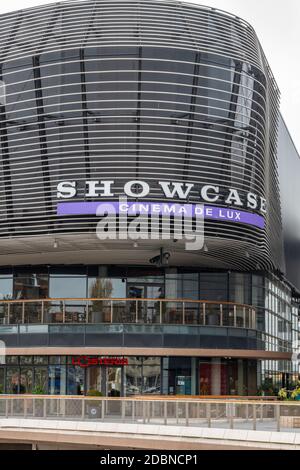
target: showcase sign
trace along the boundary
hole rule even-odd
[[[199,203],[207,203],[211,204],[222,203],[234,207],[242,209],[243,208],[266,214],[266,199],[254,193],[250,192],[242,194],[235,188],[222,188],[221,186],[209,185],[199,185],[192,183],[175,182],[165,181],[158,181],[157,184],[164,197],[168,199],[184,200],[187,201],[191,194],[195,197],[195,192]],[[84,181],[84,191],[82,195],[85,199],[93,198],[108,198],[116,196],[114,190],[115,180],[106,180],[100,181]],[[131,180],[124,184],[123,191],[125,196],[133,198],[148,198],[151,190],[149,183],[142,180]],[[78,187],[79,183],[76,181],[62,181],[57,186],[57,199],[71,199],[78,196]]]
[[[131,216],[142,215],[174,217],[199,217],[227,222],[235,222],[254,226],[263,229],[265,224],[264,215],[266,211],[266,199],[251,192],[241,194],[236,188],[224,188],[212,185],[198,185],[191,183],[184,183],[165,181],[158,181],[158,186],[162,193],[162,197],[173,200],[173,202],[160,202],[145,200],[146,201],[131,202],[115,201],[107,200],[107,198],[115,197],[114,187],[116,182],[112,180],[84,181],[84,187],[79,189],[79,183],[75,181],[62,181],[57,186],[57,198],[66,201],[57,203],[57,216],[116,214],[126,217]],[[151,191],[149,183],[142,180],[133,180],[125,183],[123,189],[125,196],[136,199],[147,199]],[[191,204],[187,202],[191,194],[199,198],[199,203]],[[80,197],[84,197],[84,202],[74,200],[80,193]],[[217,206],[218,202],[230,206],[227,208]],[[88,201],[89,198],[99,198],[99,201]]]
[[[262,229],[264,228],[264,218],[259,214],[233,209],[228,209],[215,206],[198,205],[194,204],[166,203],[151,202],[147,201],[142,203],[113,201],[107,201],[103,202],[80,202],[58,203],[57,208],[57,216],[92,215],[117,214],[123,216],[123,218],[139,215],[156,215],[180,217],[183,216],[193,218],[197,216],[201,216],[205,219],[211,219],[215,220],[235,222],[252,225]]]
[[[128,359],[123,357],[92,357],[84,355],[79,355],[81,356],[75,356],[71,358],[71,362],[73,366],[78,366],[84,368],[100,365],[109,366],[123,366],[128,365]]]

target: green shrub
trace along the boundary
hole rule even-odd
[[[89,390],[88,389],[87,396],[94,397],[98,397],[103,396],[103,393],[97,390],[93,389]]]

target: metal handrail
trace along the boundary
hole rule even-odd
[[[38,324],[61,323],[119,323],[172,324],[214,326],[226,326],[243,328],[256,329],[256,309],[249,305],[226,301],[218,302],[210,300],[204,300],[168,298],[110,298],[106,297],[78,298],[65,298],[23,299],[10,299],[0,300],[0,321],[4,324]]]
[[[263,430],[274,431],[289,430],[300,425],[300,403],[238,400],[224,399],[187,399],[173,398],[169,399],[157,397],[103,397],[24,395],[2,395],[0,399],[0,418],[38,419],[75,420],[88,420],[93,419],[99,422],[120,422],[152,424],[211,427],[249,430]]]

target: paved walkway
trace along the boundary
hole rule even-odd
[[[169,426],[156,424],[103,422],[95,421],[82,421],[60,420],[1,418],[0,423],[0,442],[31,443],[38,448],[42,445],[64,445],[87,448],[119,448],[168,450],[173,449],[190,450],[208,448],[216,448],[275,449],[300,450],[300,433],[292,431],[288,432],[274,432],[267,429],[254,431],[247,429],[208,428],[196,426],[179,426],[175,425]]]

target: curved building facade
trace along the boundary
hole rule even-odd
[[[1,337],[7,345],[7,360],[0,370],[2,390],[11,393],[29,392],[39,387],[46,393],[82,393],[95,388],[106,393],[252,394],[291,380],[293,372],[290,357],[298,336],[296,294],[285,277],[285,269],[277,163],[277,132],[279,109],[279,90],[253,28],[239,17],[217,10],[174,1],[84,1],[63,2],[1,15],[0,79],[1,83],[0,123],[1,151],[0,186],[1,201],[0,234]],[[172,213],[167,227],[162,210],[191,209],[188,235],[195,234],[196,210],[201,211],[204,239],[200,250],[186,250],[182,225],[177,229],[178,218]],[[124,223],[119,206],[126,196],[126,204],[140,204],[144,211],[135,240],[119,235],[138,214],[128,213]],[[117,209],[113,236],[96,237],[96,229],[106,213],[99,213],[99,203]],[[150,216],[157,207],[156,236],[150,236]]]

